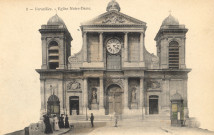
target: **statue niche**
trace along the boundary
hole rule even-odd
[[[97,109],[98,109],[97,96],[97,89],[96,88],[92,88],[91,93],[91,108],[92,110]]]

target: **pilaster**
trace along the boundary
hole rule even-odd
[[[46,95],[45,90],[45,80],[44,79],[40,79],[40,88],[41,102],[41,110],[40,108],[41,115],[46,112],[46,106],[47,106],[46,102],[47,102],[45,98],[45,93]]]
[[[128,105],[128,78],[126,78],[128,77],[124,78],[124,112],[127,112],[128,108],[129,110]]]
[[[144,100],[144,79],[142,76],[140,79],[140,98],[139,109],[143,110],[142,111],[142,120],[144,117],[145,113]]]
[[[99,105],[99,109],[100,113],[103,113],[103,115],[105,111],[104,110],[104,89],[103,82],[103,78],[100,78],[100,92]]]
[[[86,111],[87,108],[88,110],[88,78],[84,78],[83,81],[83,112],[85,112],[86,114],[85,110]]]
[[[41,68],[43,69],[47,69],[48,60],[47,59],[47,48],[48,44],[47,46],[47,41],[45,37],[43,37],[41,38],[42,42],[42,64]]]
[[[99,34],[99,56],[101,63],[103,60],[103,33],[101,31]]]
[[[87,55],[88,57],[87,51],[88,53],[87,46],[87,33],[85,32],[83,32],[83,50],[84,62],[87,62]]]
[[[127,62],[128,60],[128,34],[129,33],[125,32],[124,39],[124,61]]]
[[[143,62],[144,60],[144,53],[143,55],[144,51],[144,33],[142,31],[140,34],[140,62]]]
[[[64,69],[65,67],[65,56],[64,58],[65,54],[65,51],[64,50],[65,46],[64,37],[60,37],[59,48],[59,69]]]

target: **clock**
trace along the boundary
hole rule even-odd
[[[113,54],[117,54],[121,49],[121,43],[118,39],[114,38],[113,38],[109,40],[108,40],[106,44],[107,49],[109,53]]]

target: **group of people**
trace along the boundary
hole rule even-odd
[[[68,117],[66,114],[65,121],[64,123],[64,117],[62,113],[61,116],[58,118],[55,114],[53,115],[43,115],[44,120],[43,118],[43,120],[45,124],[45,133],[48,134],[53,133],[53,131],[57,131],[61,128],[69,128],[69,124]]]

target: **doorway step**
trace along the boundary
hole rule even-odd
[[[72,121],[83,121],[90,120],[90,116],[89,114],[86,119],[86,116],[87,115],[74,115],[72,116],[73,115],[69,116],[69,120]],[[111,115],[94,115],[94,120],[97,121],[110,121],[114,119],[115,118]]]

